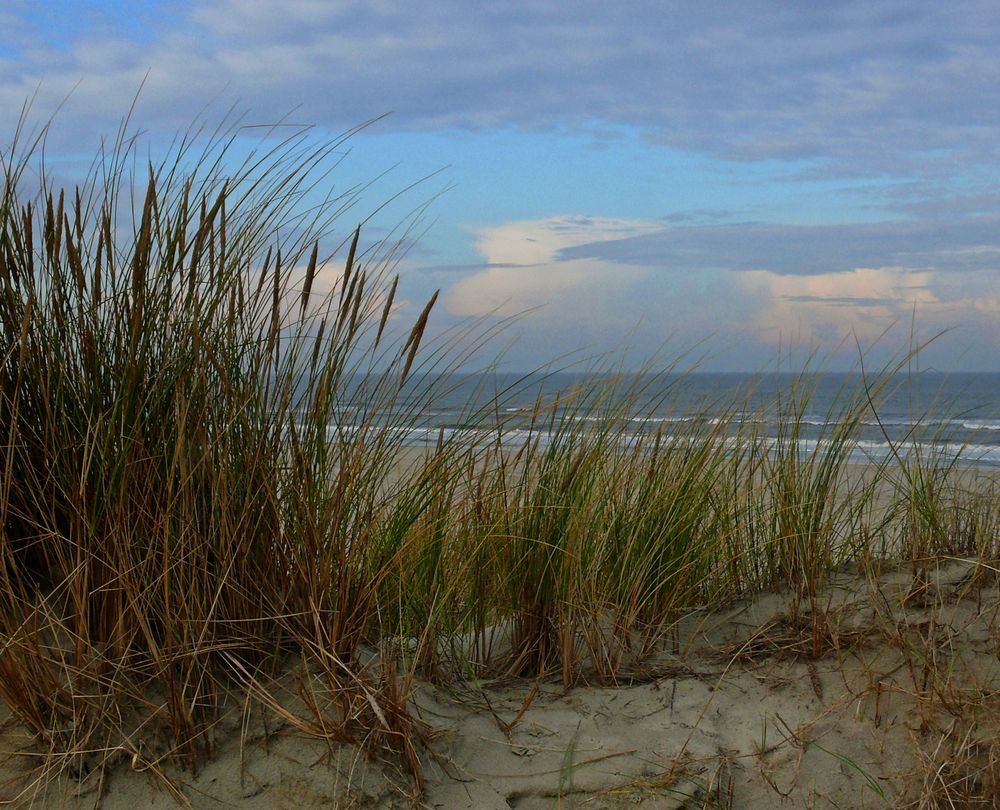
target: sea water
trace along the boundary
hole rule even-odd
[[[692,437],[721,425],[720,437],[734,442],[751,432],[766,445],[792,441],[802,454],[821,450],[831,442],[849,409],[858,419],[850,440],[850,462],[865,463],[920,454],[925,458],[965,466],[1000,467],[1000,373],[916,373],[876,379],[841,373],[780,374],[706,373],[622,376],[614,379],[566,372],[553,374],[454,374],[444,381],[426,378],[409,381],[394,413],[381,413],[377,421],[388,420],[408,444],[429,444],[463,434],[491,433],[510,445],[528,440],[549,443],[569,419],[581,430],[596,429],[612,414],[619,439],[632,442],[658,432],[662,440]],[[434,383],[440,388],[429,406],[420,391]],[[559,400],[561,407],[538,414],[539,406]],[[341,424],[330,429],[343,430],[351,415],[341,412]]]

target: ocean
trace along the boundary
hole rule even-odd
[[[730,438],[751,428],[764,443],[791,437],[803,454],[823,448],[851,402],[861,401],[860,423],[851,440],[850,462],[879,462],[893,456],[905,459],[918,452],[939,462],[980,467],[1000,467],[1000,373],[920,373],[867,381],[873,397],[869,404],[860,376],[840,373],[781,374],[705,373],[622,376],[613,387],[606,384],[601,399],[573,399],[568,393],[574,390],[596,391],[595,384],[612,378],[562,372],[548,375],[484,374],[450,375],[431,407],[412,407],[423,399],[417,393],[431,378],[416,379],[408,383],[397,414],[383,416],[404,431],[407,444],[430,444],[463,432],[487,430],[502,422],[502,440],[513,445],[530,438],[545,444],[559,428],[554,420],[574,420],[582,430],[600,423],[607,413],[615,413],[625,442],[659,432],[664,441],[722,425]],[[538,404],[558,398],[563,403],[553,418],[550,412],[528,424]],[[341,413],[340,418],[353,421],[348,414]]]

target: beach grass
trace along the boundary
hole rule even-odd
[[[470,402],[464,425],[422,452],[408,450],[407,435],[448,391],[468,357],[488,349],[493,327],[478,323],[427,344],[436,294],[404,325],[395,308],[400,234],[370,245],[357,227],[327,256],[325,241],[352,200],[336,197],[317,209],[306,205],[338,143],[316,145],[303,133],[234,161],[232,131],[180,141],[164,163],[139,165],[124,134],[98,159],[88,178],[71,191],[31,172],[41,141],[4,152],[0,253],[0,698],[40,742],[42,779],[79,766],[83,753],[109,763],[124,756],[155,771],[168,759],[196,770],[213,752],[213,731],[224,706],[268,698],[268,683],[295,665],[311,677],[295,727],[328,740],[359,742],[403,765],[420,795],[422,725],[407,708],[416,675],[444,683],[470,677],[543,678],[611,684],[636,673],[657,649],[683,650],[682,619],[765,590],[783,590],[803,655],[819,658],[830,645],[826,585],[835,570],[902,564],[911,571],[913,598],[928,591],[932,564],[955,556],[976,561],[977,578],[994,576],[999,555],[997,500],[967,471],[928,452],[899,454],[860,473],[849,462],[862,420],[877,415],[880,393],[904,363],[856,376],[827,419],[826,433],[804,451],[801,431],[811,398],[807,373],[772,397],[758,419],[736,419],[747,401],[712,402],[716,420],[672,421],[671,428],[636,438],[634,420],[662,413],[686,378],[670,363],[634,375],[597,360],[570,390],[538,397],[532,410],[500,417],[513,388]],[[946,741],[959,763],[975,734],[956,728]],[[759,432],[764,417],[782,426],[776,439]],[[324,291],[315,285],[336,266],[336,281]],[[572,784],[572,748],[560,787]],[[514,385],[520,395],[538,378],[528,376]]]

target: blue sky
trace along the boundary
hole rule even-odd
[[[115,128],[145,77],[136,117],[154,149],[209,106],[209,117],[236,104],[252,123],[290,118],[332,135],[391,111],[350,141],[351,151],[332,180],[347,187],[390,170],[362,199],[369,209],[416,179],[439,172],[378,215],[370,232],[375,236],[443,189],[427,211],[427,231],[403,263],[402,290],[412,308],[439,287],[438,329],[464,318],[527,312],[506,334],[508,367],[525,368],[571,351],[603,352],[629,347],[636,361],[668,342],[671,352],[697,346],[709,369],[765,368],[782,353],[816,350],[835,366],[852,362],[855,344],[880,340],[883,353],[906,346],[913,318],[920,337],[948,331],[925,351],[921,363],[943,369],[1000,370],[1000,10],[996,2],[702,2],[543,2],[256,0],[147,0],[125,3],[8,0],[0,11],[0,124],[10,134],[24,100],[37,92],[33,113],[43,121],[66,99],[54,126],[48,154],[68,172]]]

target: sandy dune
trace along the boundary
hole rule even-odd
[[[810,629],[788,623],[788,595],[768,594],[717,613],[691,616],[680,629],[677,650],[663,653],[617,685],[581,684],[566,690],[559,682],[510,681],[435,685],[417,682],[410,709],[435,732],[422,757],[426,786],[419,805],[439,808],[658,807],[904,807],[998,776],[998,747],[990,726],[1000,674],[997,652],[997,587],[991,572],[957,561],[938,569],[930,589],[913,595],[909,573],[896,571],[872,580],[842,573],[825,595],[830,618],[820,657],[812,658]],[[412,784],[395,764],[366,757],[359,748],[308,737],[266,712],[254,703],[246,720],[238,707],[218,725],[216,754],[194,775],[164,761],[152,768],[135,767],[123,753],[109,758],[104,769],[93,765],[94,758],[68,763],[62,775],[44,787],[28,785],[36,748],[8,716],[3,725],[3,797],[19,806],[120,808],[188,806],[199,807],[410,807]],[[294,712],[297,699],[288,680],[286,706]]]

